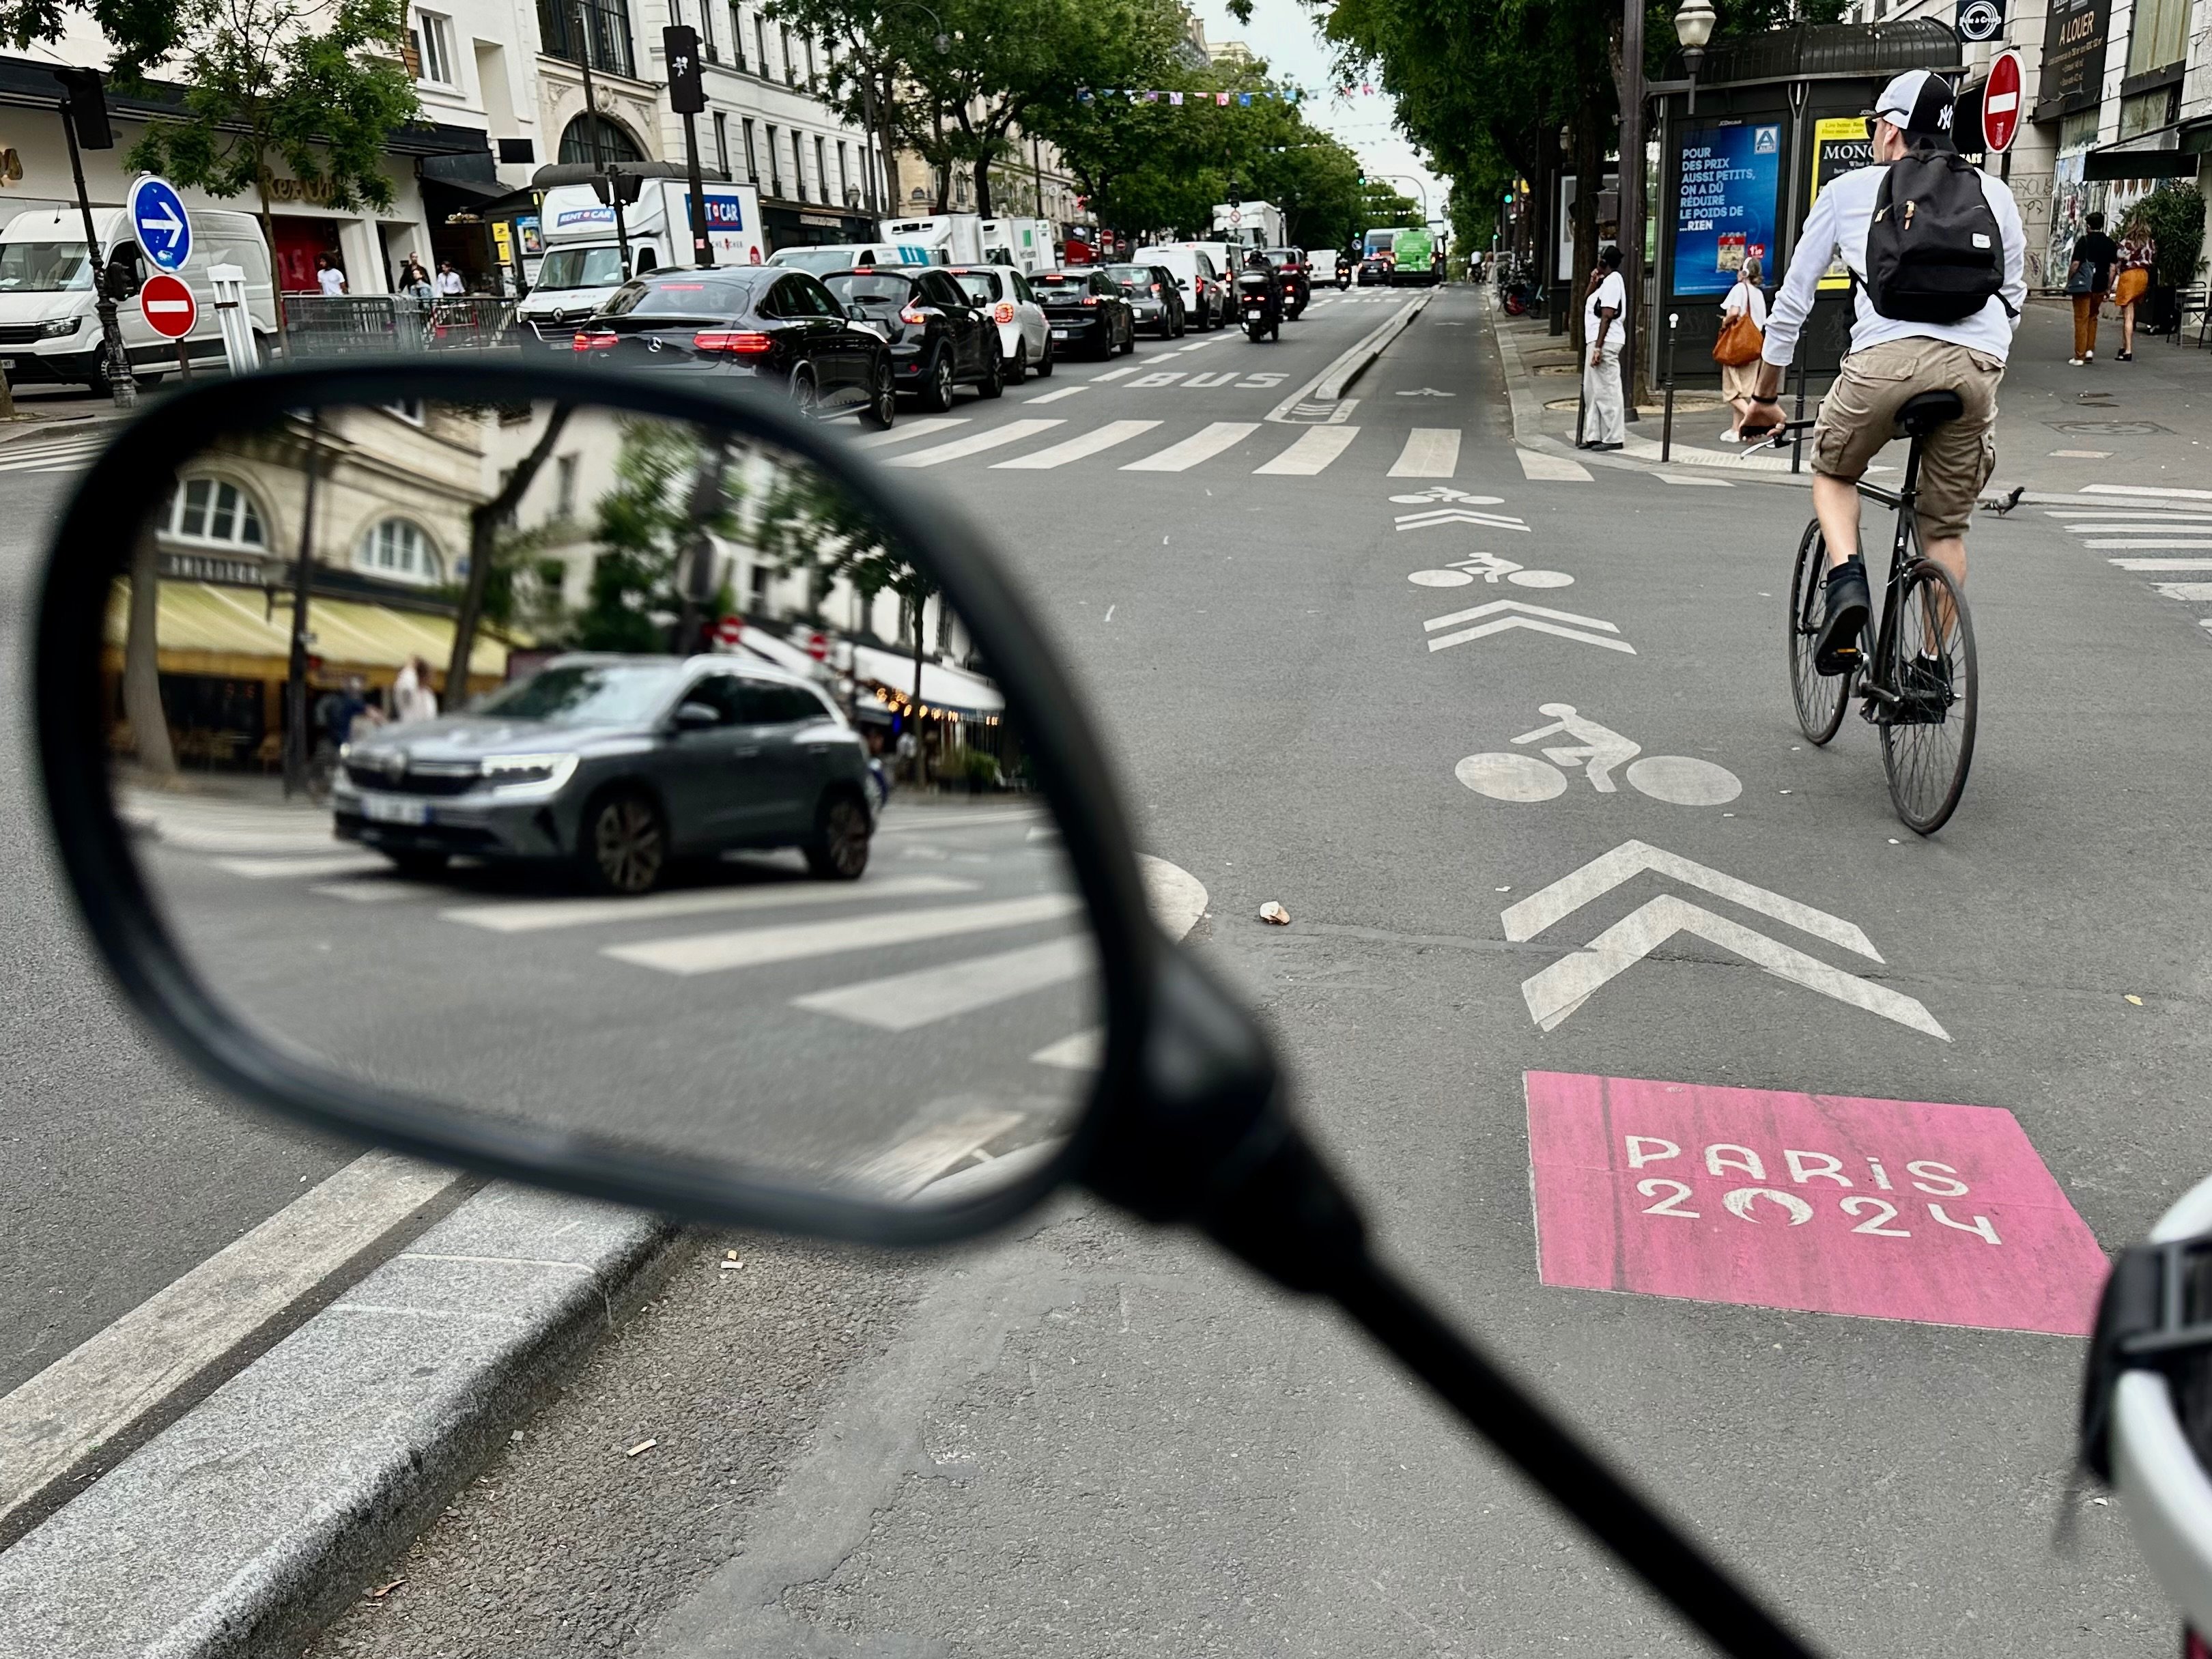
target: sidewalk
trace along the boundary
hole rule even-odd
[[[2022,317],[2000,399],[1997,470],[1987,493],[2002,494],[2019,485],[2033,494],[2072,495],[2087,484],[2212,491],[2212,351],[2139,334],[2135,362],[2111,362],[2119,339],[2118,321],[2108,319],[2100,328],[2098,359],[2080,368],[2070,367],[2071,312],[2063,300],[2032,300]],[[1540,319],[1505,319],[1484,290],[1511,397],[1516,440],[1527,447],[1576,456],[1584,464],[1655,467],[1659,461],[1661,427],[1655,410],[1630,428],[1626,448],[1617,456],[1599,457],[1572,449],[1579,379],[1566,340],[1551,337]],[[1809,471],[1792,475],[1787,453],[1741,451],[1716,441],[1729,417],[1713,408],[1711,390],[1679,391],[1669,473],[1680,476],[1725,471],[1786,483],[1808,479]],[[1902,463],[1901,441],[1877,459],[1876,474]],[[1815,411],[1821,384],[1815,381],[1808,395],[1807,413]]]

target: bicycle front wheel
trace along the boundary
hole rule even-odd
[[[1824,676],[1815,672],[1814,651],[1821,618],[1823,582],[1827,564],[1826,544],[1817,519],[1808,524],[1800,543],[1790,587],[1786,643],[1793,698],[1801,728],[1814,744],[1824,745],[1836,734],[1847,705],[1853,675]]]
[[[1931,835],[1952,817],[1965,787],[1975,746],[1978,686],[1978,664],[1970,616],[1963,593],[1945,568],[1923,559],[1915,563],[1897,590],[1895,617],[1884,621],[1890,644],[1881,665],[1881,677],[1897,699],[1879,716],[1886,770],[1893,802],[1902,821],[1921,836]]]

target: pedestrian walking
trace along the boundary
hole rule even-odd
[[[325,252],[318,258],[317,284],[322,295],[333,297],[344,295],[348,290],[347,277],[336,256]]]
[[[430,669],[426,660],[416,655],[406,663],[394,680],[392,690],[392,720],[395,725],[436,719],[439,713],[438,699],[430,684]]]
[[[2085,233],[2074,244],[2065,286],[2074,309],[2074,353],[2069,362],[2076,367],[2094,360],[2100,311],[2112,284],[2112,271],[2119,252],[2118,245],[2104,231],[2105,216],[2098,211],[2087,215]]]
[[[2131,362],[2137,307],[2152,285],[2156,253],[2155,245],[2140,218],[2123,227],[2124,234],[2118,250],[2113,300],[2120,313],[2123,329],[2123,345],[2117,356],[2120,362]]]
[[[434,290],[428,270],[418,261],[410,256],[402,265],[400,285],[402,294],[419,301],[427,301],[434,297]]]
[[[1733,415],[1731,428],[1722,435],[1723,442],[1741,442],[1743,425],[1757,392],[1768,307],[1761,285],[1762,266],[1758,256],[1747,256],[1740,267],[1737,282],[1722,302],[1722,325],[1711,354],[1721,367],[1723,392]]]
[[[465,293],[465,283],[450,259],[441,263],[435,286],[437,294],[441,297],[460,296]]]
[[[1614,452],[1624,448],[1626,434],[1620,360],[1626,329],[1625,283],[1619,272],[1622,257],[1617,246],[1607,245],[1600,253],[1598,264],[1590,275],[1584,307],[1585,339],[1588,355],[1583,372],[1583,396],[1587,415],[1581,448]]]

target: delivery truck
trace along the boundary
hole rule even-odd
[[[568,348],[576,324],[592,314],[628,276],[646,270],[694,264],[690,185],[686,178],[635,177],[553,185],[544,191],[540,225],[545,249],[535,286],[518,307],[518,321],[550,344]],[[751,185],[710,180],[702,186],[709,238],[716,264],[759,264],[766,257],[757,189]],[[601,198],[601,188],[611,185],[635,185],[637,199],[622,204],[619,234],[614,203]],[[630,264],[623,268],[621,243],[626,235]]]

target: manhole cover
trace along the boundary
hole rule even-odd
[[[2165,434],[2173,430],[2156,422],[2143,421],[2086,422],[2049,422],[2045,424],[2062,433],[2108,436],[2131,436]]]

